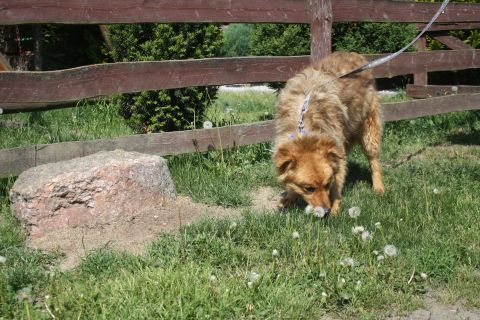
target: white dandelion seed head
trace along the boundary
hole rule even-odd
[[[322,297],[326,297],[329,295],[325,292],[322,292],[321,296],[322,294]]]
[[[214,275],[210,275],[209,277],[209,281],[213,283],[217,281],[217,277]]]
[[[377,258],[378,261],[380,261],[384,260],[384,256],[382,255],[378,255]]]
[[[315,217],[322,218],[324,217],[326,213],[324,209],[321,207],[315,207],[313,210],[313,214]]]
[[[359,290],[361,288],[362,284],[362,283],[359,279],[356,283],[355,288],[357,290]]]
[[[211,129],[213,127],[213,123],[210,121],[205,121],[203,124],[203,128],[206,129]]]
[[[296,231],[295,230],[292,234],[292,238],[295,239],[299,239],[300,236],[298,232]]]
[[[0,264],[5,264],[7,259],[5,258],[7,257],[1,256],[0,257]]]
[[[380,222],[376,222],[375,224],[375,228],[377,229],[381,229],[382,227],[381,223]]]
[[[355,235],[357,235],[365,231],[365,228],[362,226],[354,226],[356,227],[352,227],[352,233]]]
[[[230,114],[233,113],[234,110],[231,108],[226,108],[225,111],[226,114]]]
[[[347,281],[343,278],[341,278],[340,281],[340,283],[345,284],[346,282]]]
[[[305,212],[308,216],[309,215],[313,212],[314,208],[312,205],[307,205],[305,208]]]
[[[396,256],[397,254],[397,248],[393,245],[387,245],[384,247],[384,251],[385,255],[392,257]]]
[[[52,297],[51,296],[47,294],[46,296],[45,294],[45,299],[48,300]]]
[[[375,250],[373,250],[373,254],[376,256],[380,255],[379,254],[379,251]]]
[[[429,277],[428,276],[427,274],[422,272],[421,274],[420,272],[420,277],[424,280],[425,280]]]
[[[272,252],[272,256],[274,257],[278,257],[279,255],[279,253],[277,249],[274,249]]]
[[[233,229],[237,227],[237,223],[236,222],[232,222],[229,227],[231,229]]]
[[[269,114],[268,110],[267,112],[266,110],[264,113],[265,116],[268,116]]]
[[[323,278],[327,277],[326,276],[326,272],[325,271],[321,271],[323,272],[320,272],[319,276]]]
[[[348,257],[344,259],[339,263],[343,266],[354,267],[355,263],[354,259],[352,257]]]
[[[373,234],[366,230],[362,232],[361,237],[364,242],[370,241],[373,237]]]
[[[249,281],[250,282],[247,282],[248,287],[251,288],[253,286],[253,282]]]
[[[256,282],[259,280],[260,276],[258,273],[252,271],[252,272],[249,273],[247,279],[248,277],[249,282],[255,283]]]
[[[436,195],[440,194],[440,190],[438,188],[434,188],[433,191],[434,194]]]
[[[359,207],[352,207],[348,209],[349,216],[354,219],[358,218],[360,216],[361,210]]]

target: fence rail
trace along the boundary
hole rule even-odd
[[[95,0],[0,0],[0,25],[42,23],[85,24],[136,23],[159,22],[163,23],[184,22],[194,23],[199,22],[218,22],[231,23],[235,22],[254,23],[310,23],[310,16],[305,0],[199,0],[195,1],[183,0],[161,0],[155,1],[121,0],[111,1]],[[336,0],[331,2],[334,21],[423,22],[428,22],[438,9],[439,4],[382,0]],[[437,22],[477,22],[480,14],[479,5],[469,4],[451,3]]]
[[[300,57],[259,57],[202,59],[174,61],[118,63],[95,65],[60,71],[38,72],[5,72],[0,74],[0,106],[5,114],[9,113],[39,109],[38,103],[75,101],[80,99],[157,89],[161,88],[168,89],[192,86],[202,86],[275,81],[285,81],[309,63],[309,56]],[[447,50],[445,51],[406,53],[374,70],[375,77],[389,77],[421,71],[459,70],[480,67],[480,50]],[[368,55],[368,59],[374,59],[379,55]],[[20,103],[37,103],[32,105]]]

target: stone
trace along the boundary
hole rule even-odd
[[[112,223],[119,219],[128,219],[134,215],[135,211],[146,206],[161,206],[167,199],[176,199],[176,191],[168,168],[165,160],[158,156],[117,150],[108,152],[101,152],[88,156],[60,162],[42,165],[29,169],[21,174],[16,181],[10,191],[10,198],[11,206],[17,217],[24,222],[31,237],[41,237],[50,232],[71,227],[85,226],[89,227]]]

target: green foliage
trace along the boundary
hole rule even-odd
[[[210,24],[136,24],[132,25],[115,25],[110,27],[110,35],[113,48],[111,54],[115,61],[142,61],[165,60],[196,58],[209,58],[217,55],[223,42],[220,28],[216,25]],[[171,131],[195,127],[194,121],[202,117],[210,101],[214,99],[217,89],[213,87],[192,87],[190,88],[140,92],[136,94],[124,94],[118,98],[121,105],[121,113],[127,121],[130,126],[139,132],[148,132]]]
[[[223,34],[224,38],[224,44],[222,48],[222,55],[228,57],[243,56],[247,56],[251,54],[250,45],[250,35],[254,25],[248,24],[230,24],[224,28]]]
[[[332,44],[334,51],[349,51],[361,53],[380,53],[393,52],[399,49],[409,42],[417,33],[415,26],[410,24],[392,23],[338,23],[333,26]],[[270,55],[274,56],[283,55],[289,56],[294,55],[307,55],[310,51],[310,33],[309,26],[304,24],[260,24],[255,26],[252,33],[251,42],[252,53],[256,55]]]

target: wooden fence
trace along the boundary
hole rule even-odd
[[[62,0],[0,0],[0,25],[40,23],[61,23],[94,24],[155,22],[186,22],[307,23],[311,24],[311,56],[222,58],[169,61],[117,63],[86,66],[72,69],[46,72],[0,72],[0,108],[3,114],[64,107],[69,102],[81,99],[147,90],[197,86],[276,81],[284,81],[313,61],[320,59],[330,52],[332,23],[343,21],[389,21],[417,23],[419,28],[429,21],[440,4],[376,0],[213,0],[184,1],[180,0],[139,1],[135,0]],[[384,105],[385,120],[391,121],[462,110],[480,109],[480,96],[478,88],[434,88],[428,85],[427,72],[480,68],[480,50],[467,47],[464,43],[446,34],[446,30],[464,30],[480,28],[480,4],[451,3],[431,30],[431,34],[453,50],[425,52],[425,37],[418,42],[419,52],[403,54],[389,63],[375,69],[374,73],[377,78],[414,73],[415,84],[407,89],[417,96],[433,96],[453,92],[455,95]],[[268,141],[273,138],[273,125],[271,121],[220,128],[132,136],[113,139],[64,143],[0,150],[0,176],[16,175],[33,166],[91,154],[100,150],[112,150],[116,148],[162,155],[175,154],[213,149],[221,145],[227,147]],[[369,55],[370,60],[379,55]]]

